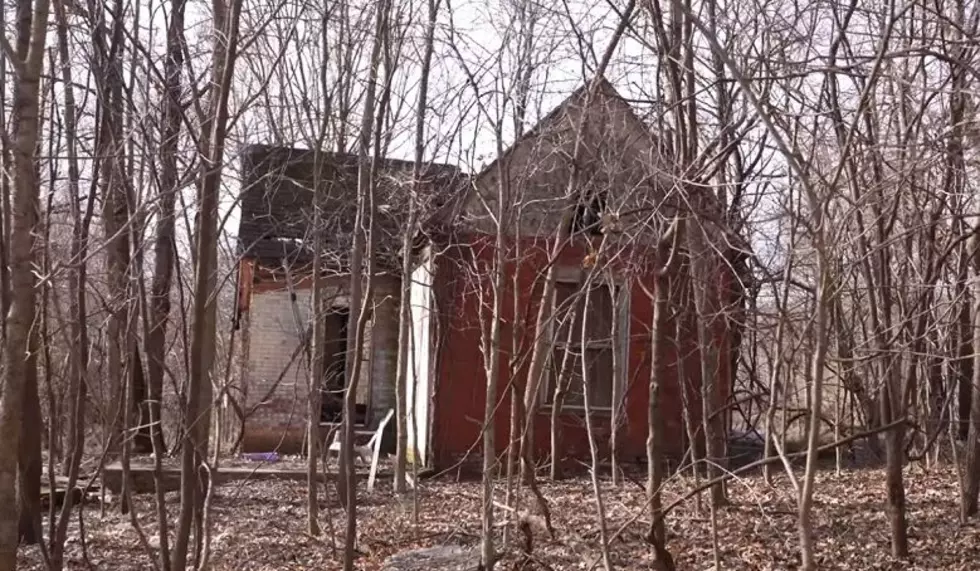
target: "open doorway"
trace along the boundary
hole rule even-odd
[[[325,316],[325,378],[322,387],[321,423],[341,423],[343,416],[344,396],[347,385],[347,366],[346,361],[348,332],[350,324],[350,313],[348,308],[335,308]],[[368,414],[367,399],[362,396],[369,394],[369,387],[359,387],[355,411],[355,425],[366,425]]]

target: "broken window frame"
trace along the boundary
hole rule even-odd
[[[603,216],[608,208],[608,192],[604,189],[586,190],[583,199],[577,202],[571,222],[571,236],[587,235],[594,236],[602,234],[602,224]]]
[[[614,276],[592,282],[591,301],[597,293],[608,296],[612,286],[615,296],[610,301],[612,313],[610,322],[616,324],[615,333],[611,330],[608,338],[587,342],[584,348],[585,352],[598,350],[609,352],[608,367],[608,381],[603,381],[604,404],[598,404],[595,393],[591,395],[589,409],[594,412],[609,414],[616,408],[621,408],[621,403],[612,403],[614,382],[619,384],[617,394],[624,398],[628,372],[630,309],[630,289],[624,279]],[[583,349],[580,318],[576,317],[571,342],[567,342],[567,331],[559,322],[563,313],[567,316],[574,308],[577,299],[565,307],[559,302],[557,288],[567,285],[578,286],[566,299],[572,299],[581,294],[584,278],[582,270],[575,268],[559,269],[552,321],[548,324],[546,334],[550,339],[550,352],[541,386],[541,401],[547,410],[554,406],[554,392],[565,350],[572,350],[581,355]],[[561,404],[562,412],[583,413],[585,409],[581,383],[581,358],[573,355],[571,365],[573,369],[568,376],[565,396]],[[620,365],[617,377],[613,360],[618,345]],[[575,394],[579,395],[578,402],[569,398]],[[594,380],[590,386],[597,386]],[[575,387],[578,383],[577,393]]]

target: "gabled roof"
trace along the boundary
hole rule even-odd
[[[502,163],[506,166],[518,150],[554,130],[560,128],[570,109],[584,105],[592,82],[586,82],[548,113],[537,123],[519,137],[498,157],[470,178],[466,190],[456,194],[432,222],[447,224],[460,212],[469,197],[490,177],[495,176],[498,166]],[[612,102],[621,110],[629,123],[635,126],[640,139],[646,139],[652,149],[656,149],[660,160],[669,161],[669,148],[655,133],[653,129],[637,114],[635,109],[605,77],[599,76],[596,80],[596,90],[590,105],[606,105]],[[697,185],[693,191],[698,193],[700,215],[716,224],[726,240],[728,248],[737,252],[749,252],[750,248],[745,240],[733,232],[724,223],[724,214],[719,198],[713,193]]]
[[[497,158],[486,166],[471,179],[474,184],[478,184],[481,178],[493,171],[501,161],[507,161],[516,149],[520,148],[524,142],[538,138],[561,120],[563,113],[569,108],[584,103],[591,81],[582,85],[548,113],[530,129],[526,131],[519,137]],[[633,119],[643,126],[650,134],[651,141],[655,144],[660,144],[635,112],[629,102],[625,100],[605,77],[601,76],[597,79],[596,96],[608,98],[620,101],[632,115]]]

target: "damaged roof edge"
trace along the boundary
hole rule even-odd
[[[298,263],[312,255],[309,247],[297,247],[298,235],[309,222],[302,220],[303,211],[308,209],[310,198],[303,190],[309,191],[317,177],[314,169],[323,175],[322,181],[328,184],[340,181],[338,196],[343,203],[356,203],[356,175],[359,159],[355,154],[260,144],[244,145],[239,155],[241,182],[240,198],[241,210],[237,240],[238,253],[243,257],[256,259],[264,265],[277,265],[282,257],[295,258]],[[458,166],[443,163],[427,162],[422,165],[422,181],[434,195],[440,194],[437,207],[449,202],[467,176]],[[401,185],[411,184],[415,161],[369,157],[377,165],[381,189],[385,187],[397,203]],[[396,234],[401,208],[378,209]],[[333,169],[324,173],[317,165],[318,160],[323,167]]]

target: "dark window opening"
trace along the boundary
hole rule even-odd
[[[589,192],[576,206],[576,209],[573,217],[571,230],[573,235],[581,233],[592,234],[599,234],[601,231],[602,216],[606,208],[606,199],[605,192]]]
[[[544,400],[549,404],[554,404],[555,387],[560,383],[564,394],[563,406],[584,407],[584,381],[588,382],[591,407],[599,409],[611,408],[614,377],[612,364],[614,347],[613,340],[613,328],[617,326],[616,311],[610,288],[604,284],[593,284],[587,308],[582,305],[584,293],[579,283],[559,282],[556,286],[554,325],[554,342],[549,368],[549,376]],[[582,311],[588,312],[584,340],[582,334]],[[586,376],[583,380],[583,357],[585,361]]]
[[[347,385],[347,368],[346,364],[347,348],[347,342],[350,314],[347,308],[333,310],[325,316],[325,362],[324,366],[325,376],[321,389],[321,423],[341,423],[343,418],[344,399]],[[367,404],[355,403],[355,424],[364,424],[367,419]]]

